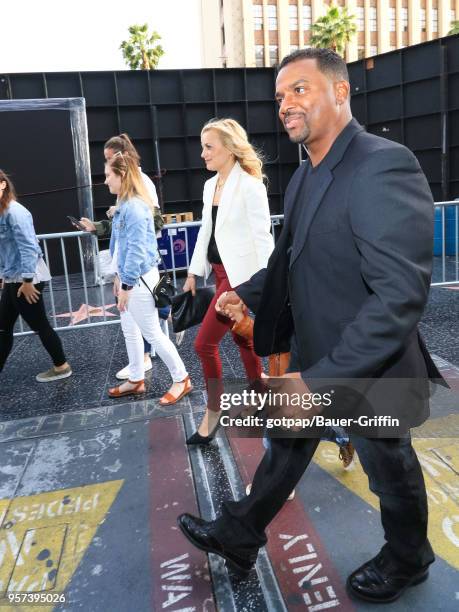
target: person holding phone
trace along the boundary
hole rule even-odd
[[[2,291],[0,302],[0,372],[2,371],[13,346],[13,329],[20,314],[32,330],[38,334],[43,345],[53,361],[53,367],[35,376],[38,382],[50,382],[70,377],[72,370],[65,357],[59,336],[51,326],[47,318],[42,294],[45,282],[50,280],[51,276],[43,258],[34,228],[32,216],[28,210],[17,201],[13,184],[4,171],[0,170],[0,284]]]
[[[80,221],[76,218],[70,215],[67,215],[67,217],[74,227],[80,231],[87,231],[85,225]]]

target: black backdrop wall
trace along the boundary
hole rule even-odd
[[[33,215],[37,233],[49,232],[60,232],[68,230],[69,226],[66,214],[78,214],[78,196],[77,191],[61,193],[57,190],[76,184],[76,178],[70,119],[70,114],[57,110],[17,111],[7,111],[0,113],[1,137],[0,151],[1,167],[10,174],[18,193],[27,194],[23,202]],[[56,188],[56,193],[41,193]],[[44,200],[48,203],[45,207]]]
[[[415,153],[427,177],[436,201],[459,197],[459,35],[455,35],[378,56],[374,58],[349,64],[353,113],[360,122],[365,125],[368,131],[404,144]]]
[[[273,96],[275,75],[273,69],[237,69],[217,70],[205,69],[201,70],[176,70],[69,73],[23,74],[0,75],[0,99],[9,99],[72,96],[84,96],[86,103],[94,202],[96,218],[101,218],[113,200],[103,182],[103,145],[108,138],[121,132],[127,132],[132,138],[142,157],[142,170],[151,176],[159,174],[155,154],[155,140],[158,140],[160,166],[163,171],[161,185],[165,212],[193,211],[196,219],[201,214],[203,182],[211,175],[204,169],[200,154],[200,132],[204,123],[212,117],[230,116],[240,121],[249,132],[252,142],[264,152],[272,212],[281,212],[283,193],[290,177],[298,164],[298,148],[290,143],[277,119],[277,111]],[[48,178],[51,189],[55,183],[51,171]]]
[[[0,75],[0,99],[42,98],[82,96],[86,99],[95,217],[100,219],[113,200],[103,183],[103,144],[110,137],[121,132],[129,133],[141,155],[143,170],[151,176],[158,174],[155,150],[158,143],[161,170],[165,171],[161,184],[165,212],[193,211],[196,219],[200,217],[203,181],[208,177],[200,158],[200,129],[210,117],[234,116],[248,131],[252,142],[265,152],[271,211],[277,213],[282,211],[285,188],[298,163],[298,148],[290,143],[277,118],[277,109],[273,99],[275,72],[273,68],[225,69],[44,73]],[[402,143],[415,152],[427,176],[436,200],[459,197],[459,36],[452,36],[349,64],[352,93],[352,108],[356,117],[369,131]],[[47,183],[51,189],[57,184],[54,170],[50,167]],[[42,155],[48,156],[47,143],[43,142]]]
[[[74,125],[71,114],[76,112],[72,105],[72,101],[62,101],[62,105],[56,104],[56,108],[44,108],[40,104],[33,108],[33,104],[24,105],[13,102],[0,102],[0,167],[10,175],[18,194],[22,194],[19,200],[32,213],[35,229],[38,234],[71,231],[71,227],[67,215],[79,216],[83,210],[80,206],[81,194],[78,189],[69,189],[69,186],[75,186],[81,182],[78,176],[73,139]],[[53,272],[62,273],[63,269],[60,243],[55,240],[49,242],[48,251],[50,260],[53,264]],[[66,245],[68,262],[70,270],[77,269],[79,265],[79,253],[76,244]]]

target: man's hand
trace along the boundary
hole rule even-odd
[[[96,227],[93,222],[90,219],[83,217],[80,220],[80,222],[83,226],[85,231],[90,232],[96,232]]]
[[[301,393],[310,393],[310,391],[303,379],[302,380],[301,372],[288,372],[282,375],[274,377],[270,376],[268,381],[272,381],[271,387],[277,389],[282,387],[282,392],[288,392],[287,389],[294,389]]]
[[[127,309],[129,298],[129,291],[124,290],[120,289],[118,293],[118,302],[117,306],[119,311],[122,312],[126,311]]]
[[[116,275],[114,279],[113,288],[113,293],[115,297],[118,297],[120,289],[120,280],[118,276]]]
[[[244,317],[246,313],[246,308],[241,300],[238,305],[227,304],[223,313],[234,322],[239,323]]]
[[[196,294],[196,280],[194,275],[190,274],[189,274],[183,286],[183,292],[191,291],[193,298]]]
[[[308,407],[306,400],[311,399],[311,392],[302,377],[300,372],[291,372],[278,377],[270,377],[265,380],[272,394],[276,394],[274,405],[269,407],[269,416],[274,418],[299,419],[306,419],[321,413],[321,406],[312,405]],[[297,432],[302,430],[301,426],[294,425],[286,428],[288,431]]]
[[[227,292],[222,293],[218,299],[215,306],[216,311],[220,314],[225,314],[225,309],[228,304],[237,305],[241,303],[245,306],[236,292],[231,290]]]
[[[23,282],[19,288],[17,294],[18,299],[22,294],[26,300],[30,304],[36,303],[39,301],[41,293],[35,287],[32,282],[28,283]]]

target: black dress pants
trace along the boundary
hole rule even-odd
[[[13,345],[13,330],[16,321],[20,314],[32,330],[38,334],[44,347],[50,355],[54,365],[59,366],[63,365],[66,361],[60,338],[51,326],[47,318],[42,294],[36,303],[29,304],[22,294],[18,299],[17,292],[21,283],[5,283],[0,300],[0,372],[1,372],[10,353]],[[44,287],[44,283],[40,283],[34,286],[42,293]]]
[[[358,453],[361,464],[368,477],[370,490],[379,497],[382,523],[386,541],[383,551],[399,565],[414,572],[432,563],[434,559],[433,551],[427,538],[427,523],[428,515],[425,485],[420,465],[411,443],[409,435],[399,439],[369,439],[350,436]],[[271,438],[271,444],[258,467],[253,481],[250,495],[237,502],[225,502],[222,515],[215,523],[217,537],[232,548],[249,549],[258,548],[266,543],[265,529],[280,510],[307,467],[319,443],[319,439],[289,438]],[[346,521],[345,511],[341,520]],[[313,492],[311,492],[311,503],[313,503]]]

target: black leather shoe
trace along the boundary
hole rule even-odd
[[[186,445],[208,445],[214,438],[220,426],[220,422],[219,420],[213,429],[208,436],[203,436],[197,431],[190,436],[186,440]]]
[[[375,603],[388,603],[394,601],[400,597],[408,587],[414,586],[424,581],[428,578],[428,569],[426,568],[416,573],[410,573],[398,566],[383,553],[379,554],[356,570],[349,576],[346,584],[348,592],[356,598]]]
[[[209,522],[186,513],[180,515],[177,520],[180,528],[185,537],[196,547],[204,552],[217,554],[226,560],[227,565],[242,577],[246,577],[254,566],[258,552],[258,548],[253,548],[249,550],[237,549],[231,549],[225,546],[218,540],[214,534],[214,526],[212,521]]]
[[[207,436],[201,436],[197,430],[195,433],[194,433],[186,439],[186,444],[189,445],[208,445],[213,440],[214,436],[214,434]]]

